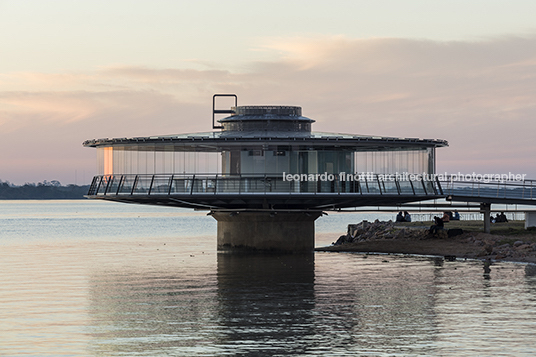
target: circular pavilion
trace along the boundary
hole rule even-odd
[[[98,175],[93,178],[88,197],[130,203],[165,205],[206,210],[218,221],[218,249],[242,248],[301,251],[314,249],[314,222],[324,211],[350,207],[391,205],[443,197],[439,183],[430,178],[435,172],[435,148],[449,145],[446,141],[435,139],[401,138],[312,132],[313,120],[303,116],[300,106],[237,106],[235,95],[215,95],[213,101],[213,131],[200,133],[142,137],[87,140],[83,145],[96,148]],[[235,106],[226,110],[216,110],[215,103],[218,96],[234,96]],[[231,114],[217,121],[221,124],[215,126],[215,114]]]

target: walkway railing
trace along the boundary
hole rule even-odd
[[[267,175],[218,175],[158,174],[156,175],[103,175],[94,177],[88,193],[89,196],[128,196],[143,195],[147,196],[168,195],[230,194],[234,195],[249,194],[350,194],[373,195],[407,195],[436,197],[445,195],[439,181],[430,181],[422,180],[412,181],[395,179],[386,181],[382,180],[382,175],[368,175],[357,181],[341,181],[337,175],[332,176],[333,180],[302,181],[288,180],[281,174]]]
[[[536,200],[536,180],[512,181],[491,181],[485,182],[480,180],[468,181],[456,181],[453,180],[449,181],[440,181],[444,194],[448,196],[483,198],[489,199],[518,200],[525,200],[527,201]]]

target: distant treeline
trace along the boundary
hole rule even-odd
[[[44,181],[36,184],[34,183],[27,183],[20,186],[14,185],[8,182],[4,182],[0,180],[0,199],[80,199],[88,193],[89,185],[80,186],[71,184],[63,187],[60,182],[54,180],[50,182]]]

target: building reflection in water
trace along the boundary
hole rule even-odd
[[[139,270],[125,270],[101,271],[92,277],[90,297],[91,333],[94,338],[89,349],[96,355],[113,355],[126,354],[219,355],[229,353],[253,353],[272,355],[352,353],[362,351],[377,352],[414,351],[416,345],[420,351],[430,352],[435,340],[436,326],[434,281],[442,268],[436,260],[400,258],[346,254],[274,255],[220,254],[190,267],[172,266],[165,272],[141,265]]]
[[[315,300],[314,295],[314,254],[292,255],[253,255],[220,253],[218,257],[218,299],[220,307],[220,319],[226,328],[226,339],[222,343],[231,345],[240,353],[253,352],[262,353],[295,354],[304,352],[307,346],[307,342],[315,334],[314,321]]]

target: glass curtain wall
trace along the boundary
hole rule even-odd
[[[244,174],[278,174],[287,173],[294,174],[311,173],[315,174],[364,173],[384,174],[409,173],[435,173],[435,148],[428,148],[411,150],[371,151],[355,151],[351,148],[336,150],[320,150],[301,147],[238,147],[217,152],[191,151],[195,149],[189,146],[167,145],[158,146],[152,145],[127,145],[125,146],[101,147],[97,148],[97,172],[101,175],[142,174],[205,174],[210,175],[221,174],[225,175]]]
[[[147,175],[160,174],[208,174],[212,175],[221,173],[221,152],[207,152],[179,151],[181,147],[171,145],[165,146],[154,146],[144,145],[142,146],[124,146],[102,147],[97,148],[97,171],[99,175],[112,175],[133,174]]]
[[[429,174],[435,173],[435,148],[423,148],[425,149],[387,151],[355,152],[354,157],[356,173],[392,174],[401,174],[405,173],[412,174],[420,174],[424,173]]]

